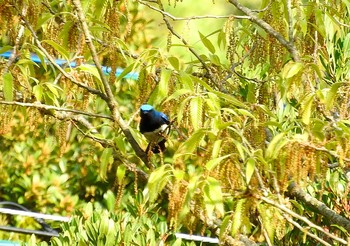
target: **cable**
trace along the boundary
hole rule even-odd
[[[53,235],[57,236],[59,232],[55,230],[47,224],[44,220],[45,219],[52,219],[62,221],[69,221],[68,217],[55,216],[51,215],[47,215],[33,212],[21,205],[14,202],[4,201],[0,201],[0,206],[10,206],[18,208],[24,211],[22,211],[5,208],[0,208],[0,212],[7,214],[28,216],[34,218],[41,226],[45,232],[50,233],[52,233],[49,235]],[[19,230],[27,231],[25,229],[21,229],[17,228]],[[12,232],[14,227],[9,227],[7,228],[11,228]],[[4,229],[4,226],[0,227]],[[29,230],[33,232],[34,234],[33,230]]]

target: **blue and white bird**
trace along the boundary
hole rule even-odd
[[[152,148],[152,152],[155,153],[164,152],[166,139],[165,140],[164,136],[169,134],[170,130],[170,122],[168,118],[164,113],[156,111],[151,105],[145,104],[140,107],[140,114],[141,118],[140,125],[140,131],[146,138],[149,142],[146,153],[151,146]]]

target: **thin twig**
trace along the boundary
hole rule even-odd
[[[50,105],[42,104],[40,102],[36,103],[27,103],[12,101],[0,101],[0,104],[11,105],[15,105],[23,107],[30,107],[47,110],[52,110],[59,111],[68,112],[76,114],[85,115],[90,117],[99,118],[103,118],[111,120],[113,120],[113,118],[111,116],[98,114],[92,113],[87,112],[73,109],[63,108]]]
[[[195,57],[196,57],[208,74],[210,80],[215,81],[213,76],[212,75],[211,71],[205,62],[200,56],[189,44],[183,37],[174,30],[173,26],[172,26],[167,18],[169,17],[163,13],[167,13],[162,8],[162,6],[160,6],[161,8],[159,13],[161,13],[163,17],[163,19],[166,25],[168,30],[184,44]],[[142,0],[138,0],[138,2],[152,9],[153,9],[160,10],[143,1]]]
[[[313,238],[318,241],[324,245],[329,246],[331,246],[332,245],[328,243],[319,237],[315,234],[314,233],[310,233],[308,229],[304,228],[298,223],[291,218],[291,217],[287,215],[282,213],[282,215],[288,222],[292,224],[296,227],[301,231],[305,233],[309,236]]]
[[[278,203],[266,197],[262,196],[258,197],[263,201],[279,209],[293,217],[302,221],[308,225],[309,226],[323,233],[329,237],[341,243],[346,245],[348,243],[343,239],[338,237],[328,232],[321,227],[315,224],[305,217],[298,214],[286,207],[285,205],[281,204]]]
[[[43,52],[46,57],[55,68],[57,69],[67,78],[73,83],[80,87],[85,89],[91,93],[99,96],[103,99],[105,99],[106,95],[100,91],[90,87],[88,85],[78,82],[72,75],[68,73],[60,66],[55,62],[55,60],[47,51],[42,45],[35,31],[28,21],[27,20],[24,15],[22,15],[16,6],[14,6],[16,9],[21,18],[24,22],[26,26],[29,30],[31,33],[38,48]]]
[[[165,11],[157,8],[143,1],[139,0],[139,2],[154,10],[160,13],[164,16],[166,16],[173,20],[174,21],[186,21],[190,20],[209,19],[225,19],[232,18],[232,17],[236,19],[250,19],[250,17],[248,16],[230,15],[221,16],[219,15],[211,15],[199,16],[181,17],[176,17]]]

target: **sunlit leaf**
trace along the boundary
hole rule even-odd
[[[215,48],[209,39],[200,32],[199,33],[200,37],[202,42],[209,51],[214,54],[215,52]]]
[[[302,117],[302,122],[307,125],[309,125],[312,111],[312,107],[314,99],[314,95],[316,95],[312,93],[308,95],[307,95],[301,103]]]
[[[244,210],[244,206],[246,202],[246,199],[242,199],[238,200],[235,211],[234,212],[231,230],[231,234],[233,237],[238,233],[240,228],[243,221],[243,218],[242,218]]]
[[[60,53],[63,58],[64,59],[68,60],[69,58],[69,52],[59,44],[52,40],[42,40],[43,43],[46,43],[53,47],[54,49]]]
[[[287,79],[292,77],[299,73],[303,67],[303,64],[298,62],[288,62],[283,68],[282,72],[282,76]]]
[[[271,159],[276,159],[279,153],[279,152],[285,145],[288,141],[289,140],[285,137],[287,133],[283,132],[275,136],[269,144],[266,151],[266,159],[270,160]]]
[[[177,90],[164,101],[166,102],[171,100],[178,99],[180,97],[186,95],[184,94],[188,94],[192,93],[192,91],[188,89],[180,89],[178,90]]]
[[[195,131],[199,129],[201,127],[202,123],[203,102],[202,98],[198,96],[199,97],[195,97],[190,100],[190,112],[191,122],[193,127]]]
[[[193,154],[194,150],[197,149],[199,143],[207,132],[207,130],[203,129],[199,129],[194,133],[184,142],[180,145],[174,156],[174,159],[182,155]]]
[[[111,148],[105,148],[102,153],[102,154],[100,158],[100,175],[102,179],[106,179],[107,177],[107,170],[109,165],[113,163],[113,155],[112,157],[113,149]]]
[[[204,187],[204,194],[205,210],[207,213],[208,218],[212,218],[213,216],[217,218],[219,218],[224,215],[223,198],[220,182],[216,179],[211,177],[208,177],[206,181],[208,181],[207,182]],[[216,216],[214,216],[214,211],[215,213]]]
[[[333,106],[334,101],[335,99],[338,95],[338,89],[345,84],[343,83],[345,82],[337,82],[332,84],[326,95],[325,101],[327,110],[330,110]]]
[[[157,198],[160,193],[164,188],[169,181],[172,176],[172,167],[169,165],[163,165],[152,172],[148,180],[147,186],[146,187],[143,192],[143,195],[148,198],[149,202],[154,202]]]
[[[11,73],[10,72],[6,72],[8,73],[3,74],[3,90],[4,96],[6,101],[13,101],[13,89],[14,91],[13,84],[13,77]]]
[[[43,88],[41,84],[36,84],[38,85],[33,86],[33,92],[35,96],[35,98],[39,101],[41,101],[43,97]]]
[[[121,185],[125,176],[126,172],[126,168],[125,165],[119,165],[117,168],[117,174],[116,174],[117,176],[118,184]]]
[[[248,185],[250,181],[255,169],[255,162],[254,158],[249,158],[246,163],[246,182]]]
[[[210,171],[211,171],[222,161],[228,157],[232,155],[230,154],[220,157],[212,159],[206,163],[205,167]]]
[[[172,56],[168,58],[168,60],[175,70],[179,70],[180,69],[179,62],[178,58],[173,56]]]

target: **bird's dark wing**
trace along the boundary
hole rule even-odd
[[[169,124],[170,124],[170,122],[168,118],[164,113],[160,112],[161,117],[164,122],[164,123]]]

